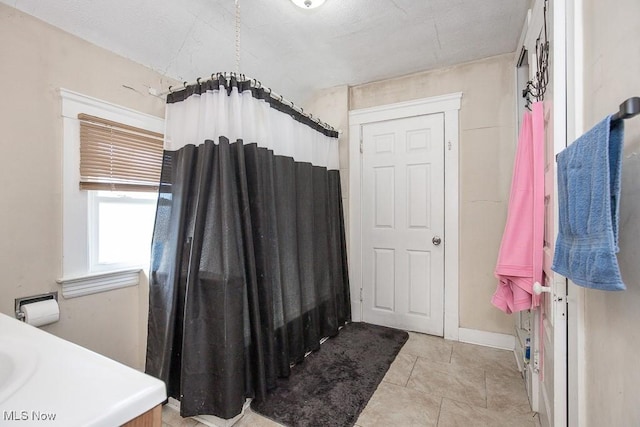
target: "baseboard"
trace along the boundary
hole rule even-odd
[[[515,338],[513,335],[463,328],[458,328],[458,341],[463,342],[512,351],[515,349]]]

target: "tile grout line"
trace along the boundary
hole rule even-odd
[[[407,388],[409,380],[410,380],[418,360],[419,356],[416,356],[416,360],[414,361],[409,375],[403,387]]]
[[[488,408],[488,397],[487,378],[487,374],[486,370],[483,370],[484,376],[483,374],[484,379],[485,391],[485,408],[489,409]]]
[[[442,411],[442,409],[444,397],[441,397],[441,400],[439,410],[438,417],[436,423],[436,427],[438,427],[440,418]]]

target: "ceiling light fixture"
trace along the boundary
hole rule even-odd
[[[294,4],[301,8],[306,9],[311,9],[316,8],[322,5],[325,1],[326,0],[291,0]]]

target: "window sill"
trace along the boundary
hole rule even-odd
[[[62,286],[62,296],[67,299],[89,295],[132,286],[137,286],[140,280],[139,275],[141,268],[129,269],[92,274],[76,277],[59,279],[55,281]]]

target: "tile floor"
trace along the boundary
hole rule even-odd
[[[410,332],[410,338],[401,350],[356,423],[356,427],[429,426],[446,427],[450,426],[527,427],[539,427],[538,417],[530,409],[523,380],[517,369],[513,352],[445,340],[441,338]],[[192,419],[183,419],[172,408],[164,407],[163,412],[163,427],[201,427],[206,426]],[[248,410],[234,427],[277,427],[281,425]]]

